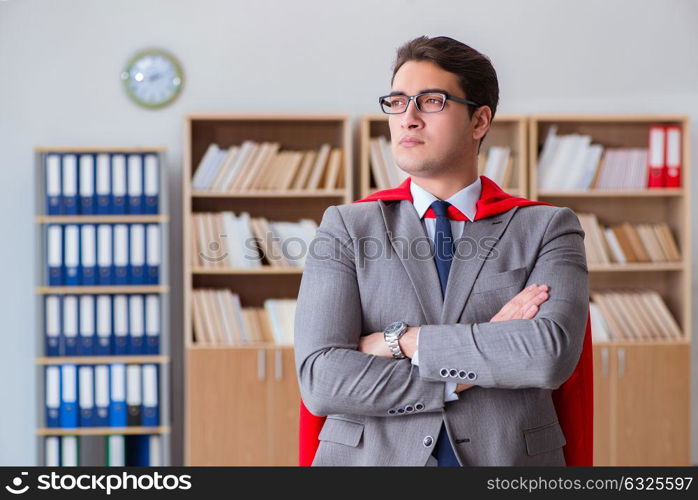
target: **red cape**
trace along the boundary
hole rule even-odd
[[[593,370],[591,328],[590,321],[588,316],[581,356],[573,373],[568,380],[551,393],[560,424],[566,439],[566,444],[563,449],[567,466],[592,466],[593,458]],[[516,206],[549,205],[545,203],[512,196],[506,193],[495,183],[485,176],[481,176],[482,189],[481,196],[476,205],[475,221],[505,212]],[[299,466],[310,466],[319,445],[318,436],[326,418],[317,416],[309,412],[301,399],[300,406],[299,447]],[[376,192],[356,202],[406,200],[412,201],[410,189],[410,177],[397,187]],[[451,205],[448,214],[463,220],[464,216]],[[428,209],[426,217],[432,209]]]

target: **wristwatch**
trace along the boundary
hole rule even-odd
[[[396,321],[387,326],[384,330],[384,338],[392,354],[395,359],[403,359],[406,357],[401,349],[398,341],[403,334],[407,331],[408,325],[403,321]]]

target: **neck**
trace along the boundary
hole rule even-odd
[[[441,200],[445,200],[449,198],[454,194],[478,180],[477,169],[465,169],[455,172],[448,172],[440,173],[436,176],[426,177],[411,176],[411,180],[421,187]]]

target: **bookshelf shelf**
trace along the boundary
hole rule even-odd
[[[207,268],[193,268],[191,273],[198,275],[290,275],[303,274],[303,268],[276,268],[268,267],[270,268],[246,269],[229,269]]]
[[[542,114],[529,116],[529,197],[569,207],[579,214],[594,214],[600,226],[618,229],[625,221],[633,227],[651,224],[666,224],[676,242],[682,259],[677,262],[631,262],[624,264],[588,264],[590,292],[605,302],[610,311],[623,309],[615,320],[616,334],[643,337],[639,339],[594,340],[594,465],[687,465],[691,462],[688,446],[690,442],[690,392],[686,381],[690,380],[690,354],[692,338],[691,239],[690,235],[691,199],[690,185],[689,120],[686,115],[644,114],[630,115]],[[582,191],[538,190],[538,160],[548,131],[555,125],[558,136],[578,134],[591,136],[591,144],[601,145],[603,149],[648,148],[650,127],[657,124],[679,126],[681,130],[682,188],[602,189]],[[639,290],[649,290],[657,294],[677,323],[679,338],[658,339],[663,325],[671,324],[670,318],[663,318],[651,301],[620,302],[625,294]],[[599,245],[603,246],[603,231],[588,231],[588,242],[597,254]],[[646,248],[650,239],[638,242]],[[620,232],[615,235],[620,239],[624,233]]]
[[[34,227],[36,242],[37,285],[35,289],[36,372],[37,386],[37,455],[39,465],[61,465],[99,466],[108,463],[130,465],[135,458],[125,451],[147,444],[147,456],[140,447],[138,460],[155,465],[170,465],[171,444],[170,439],[170,321],[168,273],[169,267],[169,229],[167,171],[164,147],[61,147],[35,147],[35,206]],[[117,260],[111,232],[108,246],[97,237],[90,244],[83,231],[90,226],[97,232],[103,225],[124,224],[127,228],[127,259],[129,266],[132,262],[131,251],[140,248],[131,231],[138,224],[142,229],[143,265],[148,264],[152,284],[132,285],[48,286],[48,232],[53,224],[63,230],[71,225],[79,228],[77,266],[82,283],[95,283],[83,277],[84,268],[95,266],[100,258],[110,267]],[[148,403],[158,407],[157,419],[132,422],[160,424],[156,426],[99,427],[48,427],[47,401],[61,400],[74,391],[76,407],[81,408],[79,422],[91,421],[90,413],[101,426],[105,421],[97,420],[96,403],[102,398],[110,399],[114,374],[120,369],[117,365],[126,365],[123,383],[124,392],[133,395],[138,382],[140,391],[156,395]],[[116,335],[116,299],[127,306],[120,310],[119,324],[126,324],[126,338],[132,338],[130,329],[140,328],[144,338],[150,339],[149,349],[157,345],[156,354],[112,355],[94,355],[105,348],[85,342],[73,351],[66,340],[70,328],[78,339],[108,335],[110,344]],[[60,181],[58,209],[49,213],[48,193],[48,158],[52,167],[58,166]],[[77,208],[65,204],[65,165],[76,164],[76,184],[70,191],[77,193]],[[116,214],[112,204],[117,196],[116,179],[123,179],[125,196],[123,210],[142,213]],[[63,239],[60,266],[66,266],[67,244]],[[59,387],[45,385],[55,373],[60,378]],[[73,374],[73,391],[64,392],[64,385]],[[49,348],[49,327],[59,340]],[[106,456],[107,442],[115,444],[113,450],[124,449]],[[121,156],[123,169],[117,171],[116,154]],[[86,398],[87,390],[92,390],[92,407]],[[140,174],[142,182],[129,185],[128,179],[136,180]],[[92,355],[66,356],[66,353],[88,353]],[[115,352],[115,347],[108,345],[104,352]],[[142,316],[134,315],[140,305]],[[96,211],[112,211],[107,216]],[[62,354],[48,357],[48,352]],[[92,265],[87,263],[91,252]],[[61,402],[59,412],[64,412]]]
[[[254,191],[230,193],[224,193],[200,191],[192,191],[192,198],[232,198],[237,199],[260,198],[343,198],[347,195],[344,190],[330,190],[326,191]]]
[[[103,356],[72,356],[50,357],[46,356],[37,358],[36,363],[40,365],[81,364],[93,365],[100,364],[122,363],[127,364],[143,364],[148,363],[165,364],[170,362],[169,356],[163,355],[140,355],[124,356],[107,355]]]
[[[185,118],[183,186],[184,311],[185,391],[184,442],[186,465],[295,465],[297,461],[297,436],[299,393],[296,380],[292,346],[268,343],[224,345],[194,342],[193,321],[194,292],[202,289],[227,290],[238,295],[243,308],[262,307],[268,298],[296,298],[303,270],[295,267],[230,268],[205,266],[193,259],[199,251],[193,239],[196,233],[197,214],[231,212],[237,215],[246,212],[253,218],[292,222],[310,218],[318,225],[327,206],[352,202],[354,192],[349,117],[341,114],[268,114],[194,113]],[[267,141],[279,143],[280,150],[318,150],[323,144],[342,149],[343,180],[341,189],[262,189],[228,192],[194,190],[192,184],[193,176],[210,144],[215,143],[223,150],[250,140],[260,143]]]
[[[635,190],[600,190],[578,191],[542,191],[538,193],[539,199],[554,198],[614,198],[621,197],[632,198],[655,197],[680,197],[685,195],[684,189],[670,188],[655,188],[657,189]]]
[[[37,429],[36,434],[40,436],[62,436],[75,435],[79,436],[124,435],[170,434],[171,430],[169,426],[148,427],[135,426],[129,427],[95,427],[73,428],[41,428]]]
[[[169,293],[169,286],[165,285],[128,285],[124,286],[41,286],[37,287],[36,291],[38,295],[57,294],[61,295],[68,294],[162,294]]]
[[[94,216],[83,215],[79,216],[36,216],[35,222],[41,224],[57,224],[104,223],[162,223],[169,222],[169,216],[163,215],[121,215],[117,216],[113,215]]]
[[[669,262],[665,263],[641,263],[619,264],[589,264],[588,268],[589,272],[602,273],[608,272],[612,273],[635,272],[656,272],[675,271],[680,272],[684,270],[685,266],[684,262]]]

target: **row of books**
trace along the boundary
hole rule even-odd
[[[194,342],[203,345],[242,345],[258,343],[271,343],[279,345],[292,345],[296,299],[266,299],[262,308],[249,307],[243,308],[239,296],[227,289],[195,289],[192,294],[193,310]]]
[[[51,215],[135,214],[158,214],[160,183],[159,161],[157,154],[133,154],[51,153],[44,156],[45,174],[46,214]]]
[[[116,434],[104,436],[75,436],[71,435],[55,436],[48,436],[44,438],[45,467],[67,466],[164,466],[163,458],[162,439],[160,435],[122,435]]]
[[[370,166],[373,177],[374,183],[377,189],[387,189],[397,186],[409,176],[397,166],[392,153],[390,140],[383,136],[379,136],[370,139],[369,144],[370,162]]]
[[[674,340],[681,339],[682,335],[678,325],[659,294],[652,290],[612,290],[614,291],[592,292],[591,296],[590,311],[592,326],[593,341],[638,340]]]
[[[45,393],[46,427],[53,428],[152,426],[158,426],[160,421],[158,379],[158,364],[132,364],[114,363],[106,365],[77,365],[73,364],[51,365],[45,367]]]
[[[278,267],[303,267],[308,250],[317,230],[317,223],[311,219],[302,219],[298,222],[270,221],[263,217],[252,217],[246,212],[237,215],[232,211],[217,213],[192,213],[193,240],[192,263],[195,267],[216,268],[260,268],[265,266]]]
[[[210,144],[195,170],[192,180],[193,190],[216,192],[240,192],[266,190],[280,191],[291,190],[333,190],[345,187],[343,153],[342,148],[334,148],[325,142],[318,150],[297,151],[293,150],[281,150],[281,144],[277,142],[258,142],[247,140],[241,144],[223,148],[214,143]]]
[[[46,295],[45,300],[45,319],[44,324],[46,356],[88,356],[111,355],[157,355],[160,351],[160,297],[154,294],[142,295],[91,295]]]
[[[49,224],[47,228],[47,248],[48,282],[50,286],[131,285],[155,284],[159,283],[161,256],[161,230],[158,224]]]
[[[681,262],[681,255],[668,223],[640,224],[631,224],[627,222],[606,227],[601,226],[595,214],[577,214],[585,234],[585,247],[588,264],[602,264],[617,263],[621,264],[637,262]]]
[[[681,187],[681,129],[677,126],[653,125],[649,128],[649,148],[605,148],[599,144],[592,144],[592,136],[576,133],[557,136],[558,125],[552,125],[549,129],[541,152],[537,168],[539,189],[555,191],[571,191],[595,189],[617,189],[615,190],[672,187]]]
[[[481,154],[478,155],[478,169],[479,175],[483,175],[494,181],[498,186],[503,187],[511,185],[513,180],[512,175],[514,170],[513,165],[513,159],[511,155],[511,151],[509,147],[501,146],[491,146],[487,151],[487,155]]]

